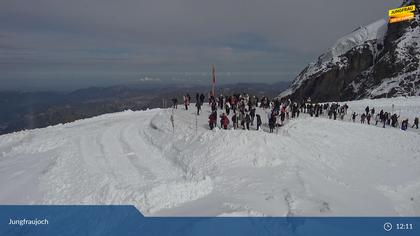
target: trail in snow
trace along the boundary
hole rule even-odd
[[[347,215],[420,215],[420,137],[417,133],[318,118],[302,117],[287,123],[276,135],[261,131],[219,130],[209,131],[207,127],[209,109],[206,105],[196,125],[195,108],[187,111],[182,109],[174,110],[175,133],[169,120],[171,110],[153,110],[110,114],[62,125],[0,136],[0,204],[133,204],[147,215],[221,215],[225,216],[238,215],[269,216],[304,215],[328,216]],[[350,108],[362,112],[367,104],[378,111],[392,103],[403,115],[412,116],[420,112],[420,97],[407,99],[370,100],[349,102]],[[265,116],[264,110],[258,110],[264,120]]]

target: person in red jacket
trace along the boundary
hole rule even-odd
[[[209,117],[209,122],[210,130],[213,130],[216,125],[217,119],[217,114],[216,112],[212,112],[210,116]]]
[[[225,131],[228,127],[229,123],[229,119],[224,112],[221,116],[221,121],[223,129],[225,129]]]

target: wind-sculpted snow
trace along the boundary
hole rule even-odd
[[[405,132],[392,128],[383,128],[320,118],[301,117],[288,123],[273,134],[264,131],[220,130],[209,131],[207,125],[209,109],[205,104],[202,114],[196,118],[194,109],[132,111],[105,115],[72,123],[0,136],[0,204],[133,204],[147,215],[244,216],[277,216],[296,215],[300,216],[375,215],[420,215],[420,135],[411,131]],[[351,109],[362,112],[366,104],[373,105],[378,111],[383,107],[388,111],[394,103],[394,109],[404,116],[411,117],[420,111],[420,98],[367,100],[349,102]],[[264,122],[266,122],[265,110],[258,110]],[[169,120],[172,113],[174,117],[174,130]]]

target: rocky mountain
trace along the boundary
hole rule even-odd
[[[383,19],[366,26],[359,28],[337,41],[335,45],[319,57],[316,62],[310,63],[296,78],[289,88],[281,93],[279,97],[290,97],[294,99],[303,99],[310,98],[315,101],[338,101],[351,100],[370,97],[374,98],[413,95],[420,95],[420,0],[405,0],[402,5],[404,6],[416,4],[415,20],[390,24]]]

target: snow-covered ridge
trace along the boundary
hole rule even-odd
[[[318,216],[359,215],[420,215],[420,176],[418,172],[420,168],[420,135],[413,130],[406,132],[392,128],[386,129],[347,122],[305,117],[290,121],[274,135],[263,131],[221,130],[209,131],[207,125],[209,107],[205,105],[201,116],[196,121],[195,110],[167,110],[155,109],[146,111],[115,113],[62,125],[4,135],[0,137],[0,204],[133,204],[147,215],[179,215],[214,216],[250,215],[257,216],[314,215]],[[366,100],[349,102],[351,111],[363,112],[365,105],[373,106],[379,111],[382,107],[389,112],[393,103],[395,111],[410,118],[420,113],[420,97],[406,99]],[[173,130],[170,120],[171,113],[175,119],[175,130]],[[258,110],[266,124],[266,114],[264,110]]]
[[[357,47],[363,45],[369,41],[374,41],[377,43],[382,44],[387,31],[387,22],[384,18],[368,25],[360,27],[349,34],[341,38],[329,49],[318,58],[316,62],[310,63],[297,77],[293,83],[290,88],[282,92],[279,96],[284,97],[289,95],[293,93],[296,88],[300,87],[303,81],[309,79],[312,75],[323,72],[327,71],[329,69],[328,64],[341,64],[340,56],[345,54],[352,49]]]
[[[339,56],[343,55],[352,49],[358,46],[362,45],[366,42],[370,40],[375,40],[379,43],[383,44],[382,43],[387,31],[387,22],[384,18],[368,25],[360,27],[351,33],[343,37],[336,42],[333,47],[332,47],[325,53],[319,58],[320,62],[323,63],[331,61],[331,60],[336,61]]]

